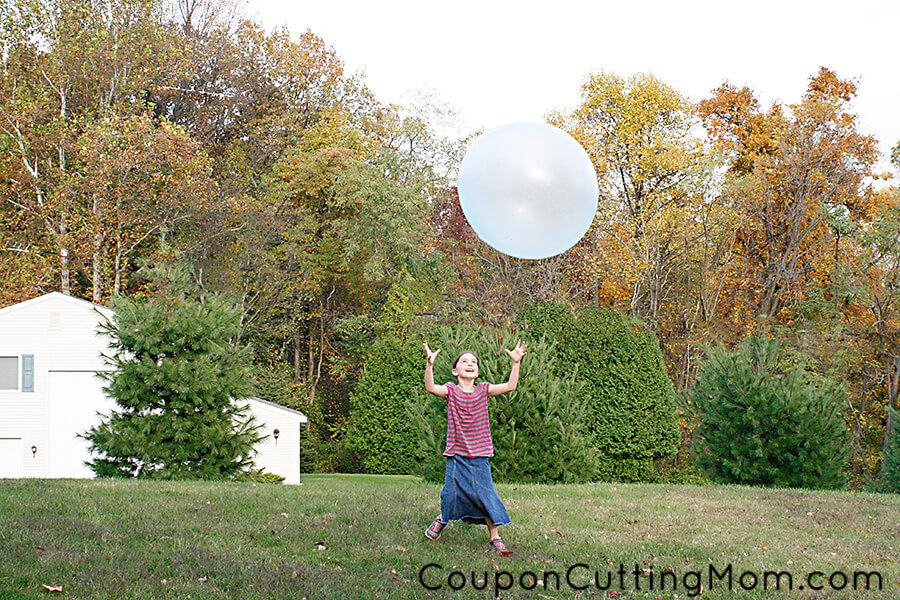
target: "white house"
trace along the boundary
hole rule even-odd
[[[101,352],[108,352],[107,339],[97,331],[100,323],[115,316],[110,309],[56,292],[0,309],[0,478],[38,477],[53,478],[86,478],[94,475],[84,463],[90,458],[88,443],[77,436],[99,422],[98,413],[107,413],[116,404],[102,392],[103,382],[95,373],[108,369],[101,356]],[[300,412],[257,398],[246,398],[236,402],[248,404],[265,437],[255,448],[255,466],[285,477],[285,483],[300,483],[300,428],[308,419]]]

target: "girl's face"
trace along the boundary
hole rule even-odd
[[[464,353],[457,361],[456,366],[452,369],[452,373],[456,378],[475,379],[478,375],[478,361],[474,354],[468,353]]]

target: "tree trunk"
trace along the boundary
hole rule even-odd
[[[309,404],[311,405],[315,402],[316,387],[318,379],[315,375],[315,358],[314,333],[311,321],[308,330],[308,341],[307,356],[308,360],[307,369],[308,378],[307,380],[309,392]]]
[[[63,294],[70,295],[70,273],[69,266],[68,249],[63,246],[60,250],[61,276],[61,291]]]
[[[884,435],[882,453],[882,457],[886,456],[888,451],[888,447],[891,441],[891,436],[893,425],[893,418],[892,411],[888,409],[887,412],[885,433]]]
[[[96,247],[96,239],[95,242],[95,250],[92,257],[92,301],[95,303],[100,303],[102,299],[102,294],[101,285],[102,281],[100,264],[101,262],[101,256]]]
[[[298,382],[302,382],[300,367],[300,333],[299,328],[295,328],[293,335],[293,364],[295,373],[295,377]]]
[[[100,303],[102,299],[102,261],[103,259],[101,250],[103,245],[103,234],[97,233],[94,238],[92,260],[92,301],[96,303]]]
[[[121,292],[122,269],[122,253],[120,249],[115,255],[114,268],[114,278],[113,295],[117,295]]]
[[[893,422],[891,408],[895,410],[900,410],[900,379],[900,356],[893,356],[888,375],[888,409],[886,409],[886,426],[883,440],[882,457],[886,454],[890,443],[891,433]]]

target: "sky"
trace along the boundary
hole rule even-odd
[[[900,141],[900,53],[895,39],[900,28],[900,3],[895,0],[765,0],[747,1],[549,0],[457,0],[450,2],[395,0],[249,0],[248,14],[268,29],[285,26],[297,36],[308,28],[334,48],[350,72],[363,72],[366,83],[382,102],[408,104],[422,92],[455,110],[461,119],[458,129],[465,133],[517,121],[542,121],[550,110],[570,110],[579,104],[582,85],[590,74],[603,71],[624,77],[648,72],[693,101],[705,98],[723,82],[750,87],[766,109],[774,102],[798,103],[810,78],[824,65],[841,77],[855,80],[860,88],[853,104],[861,132],[876,136],[885,155]]]

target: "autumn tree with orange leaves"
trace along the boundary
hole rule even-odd
[[[841,242],[851,224],[871,220],[874,206],[870,184],[877,155],[875,138],[858,132],[856,119],[849,106],[857,91],[856,83],[839,79],[832,71],[823,68],[810,82],[801,102],[782,110],[777,106],[764,115],[748,90],[738,90],[727,84],[719,88],[713,97],[700,103],[700,113],[716,145],[732,157],[731,172],[738,186],[735,205],[743,217],[738,233],[738,243],[754,279],[750,292],[755,317],[762,319],[790,319],[789,304],[803,298],[805,286],[826,284],[841,254]]]

